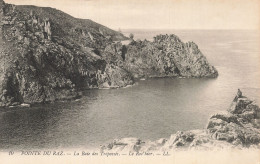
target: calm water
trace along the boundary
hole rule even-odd
[[[179,130],[188,130],[192,129],[205,128],[208,118],[212,114],[226,110],[229,106],[238,88],[251,98],[260,103],[260,93],[259,44],[259,34],[254,31],[182,31],[167,30],[163,31],[150,30],[146,31],[142,30],[124,30],[125,34],[134,33],[136,38],[142,39],[146,38],[150,40],[155,34],[176,33],[184,42],[192,40],[198,44],[200,49],[212,64],[215,65],[219,72],[219,77],[216,79],[173,79],[169,78],[161,79],[150,79],[143,81],[139,81],[137,85],[128,88],[108,90],[93,90],[85,92],[85,96],[78,101],[66,102],[61,102],[29,108],[6,110],[0,110],[0,150],[21,149],[33,149],[42,148],[46,149],[69,148],[83,148],[90,149],[99,147],[100,144],[106,143],[116,138],[127,137],[136,137],[153,140],[169,136]]]

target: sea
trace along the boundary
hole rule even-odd
[[[243,93],[246,96],[260,104],[260,36],[259,31],[248,30],[165,30],[126,29],[121,31],[127,36],[132,32],[135,39],[148,40],[153,40],[153,37],[158,34],[175,34],[184,42],[193,41],[197,44],[200,50],[206,57],[211,64],[215,66],[219,73],[218,78],[203,78],[197,79],[193,78],[189,79],[181,78],[154,78],[137,81],[135,85],[126,88],[102,90],[86,90],[83,97],[76,100],[39,105],[35,105],[30,108],[22,108],[0,109],[0,151],[16,150],[55,149],[97,149],[102,145],[111,142],[115,139],[130,137],[135,137],[145,140],[156,140],[162,138],[169,138],[171,134],[181,131],[197,129],[205,129],[209,118],[212,114],[225,112],[228,109],[239,88]]]

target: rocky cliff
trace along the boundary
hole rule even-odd
[[[183,132],[180,131],[175,134],[171,135],[170,138],[162,138],[156,141],[143,141],[137,138],[129,138],[117,139],[109,144],[102,147],[100,151],[107,152],[130,152],[138,152],[161,151],[166,151],[182,149],[209,150],[219,148],[217,149],[228,148],[247,148],[251,147],[260,149],[260,110],[259,106],[252,101],[246,97],[241,94],[243,93],[239,90],[231,105],[229,109],[225,113],[221,114],[216,114],[211,117],[210,118],[208,123],[206,129],[202,130],[195,130]]]
[[[16,105],[22,103],[30,103],[52,101],[59,99],[67,99],[77,96],[77,91],[86,88],[121,87],[134,83],[129,73],[115,65],[111,65],[104,60],[99,54],[99,50],[101,50],[108,44],[112,43],[113,40],[126,39],[123,35],[89,20],[76,19],[60,11],[50,8],[40,8],[32,6],[18,6],[7,4],[0,0],[0,49],[1,47],[0,56],[0,106]]]
[[[119,66],[132,73],[134,77],[138,78],[143,77],[164,77],[168,76],[173,77],[218,77],[218,72],[214,67],[210,65],[205,57],[198,48],[198,46],[193,42],[184,43],[175,35],[169,35],[159,35],[155,37],[153,42],[145,40],[132,41],[129,45],[122,45],[121,43],[113,44],[108,45],[105,49],[103,58],[109,62]]]
[[[147,77],[177,76],[194,77],[216,77],[217,73],[216,69],[208,63],[206,59],[199,50],[197,45],[191,42],[183,43],[176,35],[162,35],[155,37],[154,42],[142,41],[133,41],[128,45],[123,45],[118,41],[126,39],[123,35],[90,20],[81,19],[77,19],[55,9],[30,6],[18,6],[7,4],[0,0],[0,106],[4,106],[17,105],[23,103],[39,103],[72,98],[77,96],[79,91],[92,88],[112,88],[123,87],[134,83],[134,78]]]

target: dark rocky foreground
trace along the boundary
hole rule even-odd
[[[187,150],[191,149],[200,150],[207,150],[229,148],[260,148],[260,110],[259,106],[249,99],[247,97],[243,96],[241,91],[239,90],[230,107],[225,113],[221,114],[216,114],[210,117],[208,124],[206,129],[202,130],[195,130],[183,132],[180,131],[175,134],[171,135],[170,138],[162,138],[156,141],[143,141],[137,138],[129,138],[117,139],[107,145],[101,147],[101,151],[106,152],[130,152],[140,152],[159,151],[182,150]]]
[[[67,99],[71,99],[79,96],[79,92],[85,89],[98,88],[114,88],[123,87],[134,84],[134,78],[151,77],[217,77],[218,73],[214,67],[210,65],[198,48],[196,44],[192,42],[184,43],[175,35],[164,35],[156,36],[153,42],[147,41],[133,41],[128,45],[122,45],[119,41],[128,39],[120,33],[87,19],[76,19],[67,14],[52,8],[43,8],[32,6],[18,6],[7,4],[0,0],[0,106],[10,106],[14,105],[49,102],[57,100]]]

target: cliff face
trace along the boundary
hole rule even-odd
[[[137,138],[130,138],[116,139],[111,143],[102,147],[101,151],[105,152],[109,151],[114,152],[121,152],[119,151],[131,152],[168,151],[178,149],[196,149],[203,150],[229,148],[245,148],[253,147],[259,149],[260,137],[260,110],[259,106],[245,96],[242,96],[242,92],[239,90],[230,107],[226,113],[222,114],[215,114],[210,118],[206,129],[202,130],[195,130],[183,132],[178,132],[167,139],[163,138],[156,141],[143,141]]]
[[[107,61],[124,68],[133,74],[136,78],[145,77],[161,77],[168,76],[175,77],[173,76],[192,77],[218,77],[218,72],[214,67],[210,65],[204,55],[200,51],[195,43],[192,42],[184,43],[175,35],[159,35],[155,37],[153,42],[147,41],[133,41],[128,45],[123,45],[119,43],[106,46],[105,52],[103,56]]]
[[[126,46],[114,42],[126,39],[123,35],[94,22],[90,20],[76,19],[60,11],[50,8],[43,8],[32,6],[18,6],[7,4],[0,0],[0,106],[4,106],[17,105],[23,103],[31,103],[53,101],[61,99],[69,99],[77,96],[79,90],[94,88],[112,88],[123,87],[134,83],[133,78],[160,76],[211,77],[216,77],[217,73],[216,69],[210,65],[194,43],[182,43],[179,38],[173,35],[162,35],[155,37],[154,42],[143,41],[133,42]]]
[[[59,99],[65,99],[77,96],[77,90],[87,88],[120,87],[133,84],[132,76],[123,69],[109,64],[98,55],[101,48],[111,43],[113,39],[124,39],[123,35],[88,20],[79,20],[59,11],[49,8],[40,8],[29,6],[17,6],[6,4],[1,0],[0,12],[1,16],[0,35],[0,46],[1,50],[0,59],[1,64],[0,73],[0,106],[15,105],[21,103],[30,103],[52,101]]]

